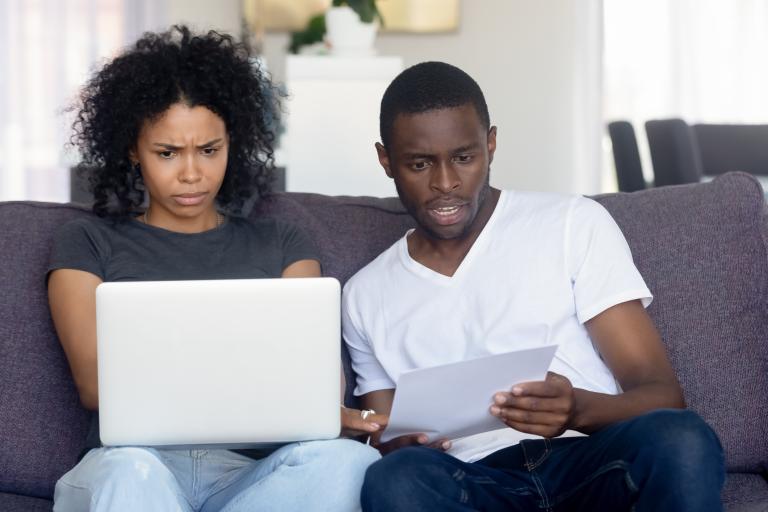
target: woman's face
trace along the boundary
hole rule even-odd
[[[216,226],[215,199],[225,175],[228,155],[228,138],[224,121],[209,109],[201,106],[190,107],[183,103],[176,103],[156,119],[146,121],[140,130],[135,150],[131,152],[131,159],[140,163],[143,180],[149,195],[149,223],[166,229],[180,231],[201,231]]]

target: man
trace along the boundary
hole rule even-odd
[[[381,102],[380,126],[382,143],[376,145],[380,163],[395,185],[403,203],[418,226],[353,277],[344,289],[343,331],[358,377],[356,390],[365,408],[389,414],[398,378],[402,372],[523,348],[555,344],[559,347],[545,381],[521,383],[495,394],[489,412],[502,420],[509,428],[456,440],[431,440],[419,433],[376,444],[386,456],[368,469],[361,499],[364,511],[571,510],[705,511],[722,509],[719,496],[724,478],[722,450],[715,434],[695,413],[685,410],[682,393],[657,332],[645,309],[653,298],[634,265],[628,245],[615,222],[599,204],[586,198],[495,190],[489,184],[489,170],[496,146],[496,127],[492,127],[480,87],[464,72],[445,63],[427,62],[406,69],[389,86]]]

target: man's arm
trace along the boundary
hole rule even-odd
[[[657,408],[684,408],[685,404],[679,384],[669,361],[657,330],[640,302],[636,300],[615,305],[586,322],[586,327],[594,344],[624,392],[617,396],[572,388],[567,378],[550,372],[545,381],[524,383],[514,386],[510,392],[497,393],[494,397],[495,404],[491,409],[492,414],[499,416],[508,425],[518,430],[548,437],[554,437],[569,429],[590,433],[610,424],[637,416]]]

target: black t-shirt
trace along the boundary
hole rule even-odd
[[[76,220],[63,225],[55,238],[48,271],[64,268],[88,271],[106,282],[125,281],[267,278],[279,277],[287,266],[302,259],[318,259],[317,251],[308,238],[295,226],[272,219],[261,219],[254,222],[239,218],[227,218],[221,226],[204,232],[190,234],[173,232],[131,220],[116,222],[110,220],[89,218]]]
[[[295,226],[270,218],[253,221],[229,216],[220,227],[203,232],[190,234],[173,232],[145,224],[133,219],[118,221],[95,218],[79,219],[65,224],[58,232],[53,243],[48,272],[59,269],[74,269],[93,273],[105,282],[133,281],[272,278],[280,277],[284,268],[297,261],[307,259],[319,260],[317,250],[305,234]],[[100,447],[97,413],[93,415],[86,448]]]

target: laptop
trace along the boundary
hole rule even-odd
[[[103,283],[96,288],[96,303],[100,438],[105,446],[132,446],[180,447],[194,445],[201,447],[242,448],[295,441],[336,438],[340,429],[340,284],[334,278],[288,278],[280,279],[218,280]]]

